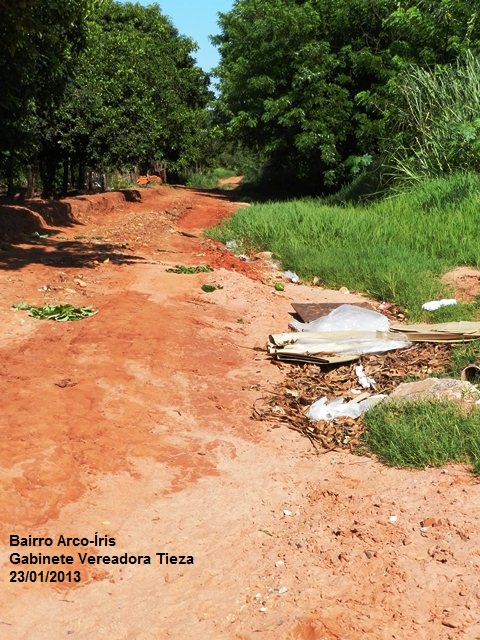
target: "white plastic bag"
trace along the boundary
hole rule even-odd
[[[365,389],[376,388],[376,383],[374,379],[366,375],[362,365],[355,366],[355,373],[357,376],[360,385]]]
[[[294,272],[290,271],[284,271],[282,274],[283,277],[289,280],[293,283],[298,283],[300,279],[298,275]]]
[[[427,302],[422,305],[422,309],[429,311],[434,311],[444,306],[449,306],[458,304],[456,299],[440,299],[442,300],[431,301]]]
[[[336,398],[327,404],[327,397],[323,397],[312,404],[308,409],[307,416],[311,421],[328,420],[333,420],[341,416],[346,416],[355,419],[367,411],[373,406],[387,396],[384,394],[379,394],[369,397],[359,402],[352,400],[346,403],[343,397]]]

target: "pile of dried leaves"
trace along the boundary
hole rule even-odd
[[[361,363],[367,376],[375,380],[376,386],[372,393],[389,393],[406,379],[422,379],[446,371],[451,361],[451,345],[421,343],[408,348],[381,354],[367,354],[360,357],[358,362],[327,368],[312,364],[296,364],[276,363],[286,374],[286,380],[275,389],[271,395],[258,399],[253,410],[253,417],[259,420],[278,421],[308,438],[318,451],[320,446],[326,451],[337,449],[352,449],[357,446],[364,427],[361,418],[356,420],[346,417],[330,421],[311,422],[305,414],[309,406],[321,397],[327,396],[328,400],[342,396],[347,400],[355,398],[360,389],[354,367]],[[357,390],[357,394],[352,393],[352,389]]]

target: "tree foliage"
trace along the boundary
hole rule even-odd
[[[73,71],[78,53],[85,44],[87,16],[94,6],[94,0],[18,0],[14,2],[0,0],[0,105],[0,158],[6,159],[11,168],[15,155],[31,152],[36,143],[32,130],[35,123],[53,111],[62,95],[65,84]]]
[[[338,186],[345,177],[367,165],[378,152],[384,129],[384,118],[389,106],[397,75],[408,62],[423,65],[451,63],[463,51],[479,48],[480,20],[474,0],[262,0],[236,0],[232,11],[220,15],[220,35],[213,39],[220,49],[221,59],[217,72],[220,79],[221,110],[236,135],[249,144],[258,143],[268,155],[273,166],[295,178],[311,181],[321,190]]]
[[[155,160],[168,161],[171,170],[177,171],[197,161],[209,139],[209,116],[206,106],[211,97],[208,77],[195,63],[193,55],[197,45],[189,38],[181,36],[157,5],[123,4],[110,0],[22,0],[13,10],[0,0],[0,8],[14,27],[3,57],[11,61],[11,71],[3,71],[2,84],[6,89],[0,108],[3,138],[0,142],[0,149],[21,160],[38,162],[45,195],[52,195],[58,182],[59,167],[63,165],[63,190],[71,183],[71,174],[75,168],[77,186],[84,187],[86,169],[100,172],[145,164]]]

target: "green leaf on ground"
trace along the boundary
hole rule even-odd
[[[206,272],[212,272],[213,268],[208,265],[204,265],[192,266],[189,267],[184,265],[176,265],[175,267],[166,269],[167,272],[179,274],[192,274]]]
[[[32,305],[25,302],[22,302],[12,306],[14,309],[27,310],[29,316],[39,319],[51,319],[59,322],[74,321],[86,318],[96,314],[99,312],[89,307],[75,307],[71,304],[55,305],[47,304],[41,307]]]

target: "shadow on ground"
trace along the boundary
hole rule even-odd
[[[0,270],[16,270],[31,264],[41,264],[61,268],[75,267],[80,268],[95,268],[96,264],[94,261],[102,262],[107,259],[113,264],[132,264],[149,262],[144,258],[126,251],[124,247],[118,245],[106,243],[94,243],[75,241],[60,241],[49,238],[26,246],[4,245],[0,247]]]

